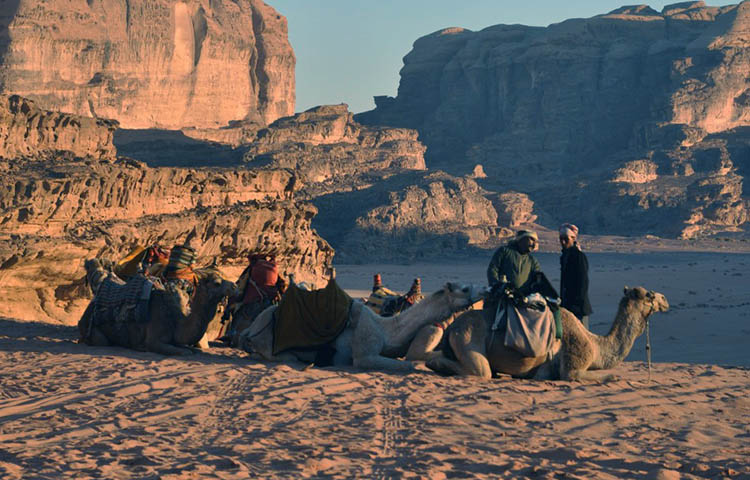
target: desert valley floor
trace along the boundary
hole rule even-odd
[[[439,377],[423,367],[411,375],[260,363],[235,350],[216,348],[183,359],[113,348],[93,348],[75,343],[78,334],[73,326],[0,319],[0,477],[5,478],[494,478],[750,478],[750,365],[749,254],[683,253],[634,254],[591,253],[592,331],[606,334],[624,285],[641,285],[665,294],[673,308],[652,318],[653,367],[650,381],[645,361],[644,338],[639,339],[626,362],[612,371],[621,379],[607,384],[526,381],[502,377],[490,381]],[[401,266],[337,265],[337,278],[355,297],[365,294],[376,270],[389,288],[406,290],[414,276],[422,277],[425,292],[449,280],[484,283],[485,258],[463,262]],[[545,270],[557,279],[557,254],[538,254]]]

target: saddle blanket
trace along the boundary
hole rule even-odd
[[[282,297],[275,312],[273,351],[274,354],[293,348],[308,348],[319,347],[330,342],[338,336],[345,327],[348,320],[352,301],[351,297],[332,279],[325,288],[311,291],[303,290],[296,285],[291,284]]]
[[[552,311],[545,303],[537,304],[539,308],[529,308],[519,307],[510,302],[506,302],[498,308],[497,314],[506,317],[495,324],[505,323],[506,327],[504,341],[506,347],[511,348],[528,357],[537,357],[546,355],[551,349],[556,338],[557,329],[554,315]]]
[[[142,275],[136,275],[126,282],[110,274],[102,283],[95,296],[93,320],[95,324],[100,324],[113,321],[119,324],[136,323],[145,323],[149,321],[148,309],[151,293],[154,283]]]

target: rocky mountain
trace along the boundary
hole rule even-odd
[[[462,176],[481,163],[488,178],[478,181],[487,190],[502,192],[512,190],[527,194],[536,205],[541,223],[575,221],[586,233],[654,234],[687,237],[714,234],[721,231],[748,232],[748,196],[744,173],[748,171],[747,128],[750,124],[750,0],[736,5],[709,7],[703,2],[686,2],[667,6],[660,12],[646,6],[626,7],[588,19],[572,19],[544,28],[502,24],[476,32],[458,28],[445,29],[418,39],[404,60],[397,97],[376,97],[376,109],[354,117],[360,124],[415,128],[427,147],[427,164]]]
[[[288,41],[286,19],[261,0],[126,0],[96,0],[78,1],[56,0],[14,0],[0,3],[0,93],[18,94],[37,101],[42,108],[89,117],[115,119],[125,128],[179,129],[185,127],[217,128],[236,120],[249,120],[265,125],[278,118],[293,113],[295,100],[295,56]]]
[[[298,173],[300,180],[306,184],[318,184],[335,183],[339,185],[336,189],[347,189],[347,185],[363,175],[382,175],[388,172],[426,169],[424,158],[425,147],[417,138],[417,132],[411,129],[366,127],[354,122],[346,104],[317,107],[296,115],[277,120],[267,128],[258,131],[252,140],[244,159],[252,166],[290,169]]]
[[[320,213],[313,219],[313,227],[336,247],[338,261],[346,262],[394,260],[405,261],[495,245],[511,232],[501,225],[510,225],[512,216],[515,221],[534,221],[520,207],[517,214],[506,214],[499,225],[497,208],[510,207],[512,200],[481,188],[473,178],[452,176],[440,171],[427,171],[424,159],[425,148],[415,130],[364,126],[355,121],[347,106],[343,104],[317,107],[294,116],[282,118],[254,134],[245,156],[247,164],[255,168],[287,169],[297,174],[296,195],[315,204]]]
[[[115,157],[111,142],[113,123],[38,110],[32,115],[0,116],[0,132],[12,132],[4,137],[6,154],[0,161],[0,280],[0,315],[31,319],[50,318],[71,323],[77,320],[89,294],[82,280],[84,259],[94,257],[117,259],[124,257],[135,245],[159,244],[168,247],[188,241],[198,249],[199,263],[206,264],[215,258],[231,279],[235,279],[253,251],[278,251],[282,271],[295,274],[298,280],[321,284],[331,265],[334,250],[310,227],[317,210],[313,205],[294,200],[296,177],[292,171],[284,169],[250,170],[243,166],[232,168],[153,168],[135,160]],[[29,129],[32,134],[26,136],[15,133],[24,125],[56,125],[48,129]],[[77,139],[78,150],[65,150],[64,139]],[[14,99],[20,105],[32,105],[29,101]],[[7,152],[22,152],[25,157],[15,157]],[[50,145],[54,146],[54,155],[47,152]],[[59,141],[50,144],[50,134]]]

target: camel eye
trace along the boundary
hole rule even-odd
[[[468,286],[464,287],[462,290],[462,292],[467,293],[468,293],[470,289],[469,288]]]

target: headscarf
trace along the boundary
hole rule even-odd
[[[560,235],[571,237],[575,239],[577,238],[579,230],[578,227],[570,223],[565,223],[560,226],[559,231]]]
[[[528,237],[532,238],[538,242],[538,237],[537,233],[531,230],[520,230],[516,233],[515,240],[518,241],[526,237]]]

